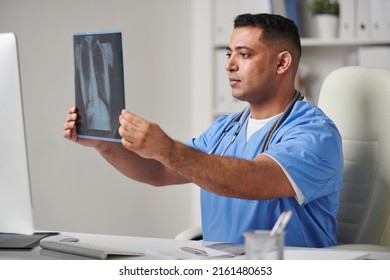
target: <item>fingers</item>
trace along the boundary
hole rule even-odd
[[[69,107],[68,114],[76,113],[77,111],[77,110],[76,106],[72,106],[70,109]]]
[[[120,122],[120,126],[118,131],[120,136],[122,137],[122,142],[127,142],[130,144],[134,142],[133,140],[135,133],[135,131],[137,127],[132,124],[133,123],[128,122],[125,118],[121,117]]]
[[[63,135],[63,137],[69,140],[71,140],[72,134],[71,130],[64,130]]]
[[[88,147],[93,147],[97,148],[100,145],[105,145],[103,141],[92,139],[79,138],[77,134],[77,128],[78,114],[76,106],[72,106],[68,111],[67,117],[65,122],[63,126],[63,137],[79,144]]]
[[[122,138],[121,142],[123,147],[135,153],[144,158],[154,158],[161,154],[161,148],[164,143],[168,143],[161,140],[167,139],[169,140],[167,136],[161,129],[157,124],[153,123],[127,111],[128,110],[123,110],[120,117],[120,122],[119,133]]]
[[[119,120],[120,124],[119,131],[118,131],[123,140],[130,143],[133,143],[133,137],[136,132],[140,126],[142,119],[137,116],[136,115],[131,113],[126,110],[122,110],[121,116],[120,116]]]
[[[65,138],[69,140],[73,140],[76,141],[76,139],[71,139],[76,137],[75,128],[75,123],[73,122],[69,123],[65,123],[64,127],[63,136]]]
[[[66,121],[63,126],[64,130],[63,133],[63,137],[67,139],[75,141],[77,140],[76,131],[77,111],[76,107],[74,106],[73,106],[68,110],[68,114],[66,118]]]
[[[141,124],[145,122],[145,120],[134,114],[124,109],[123,109],[120,116],[120,121],[124,122],[123,123],[123,124],[128,123],[137,127],[139,127]]]
[[[119,120],[120,124],[119,130],[119,134],[122,138],[122,144],[125,148],[130,149],[135,148],[136,143],[140,144],[143,143],[149,127],[149,122],[132,113],[131,113],[126,110],[122,110],[122,112]]]

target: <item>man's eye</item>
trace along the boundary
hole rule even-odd
[[[226,53],[226,57],[229,59],[231,56],[231,54],[230,53]]]
[[[249,54],[247,53],[241,52],[240,55],[241,57],[245,58],[249,57]]]

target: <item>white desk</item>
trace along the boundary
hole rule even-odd
[[[136,251],[146,252],[146,255],[142,257],[121,257],[117,259],[144,259],[148,260],[153,259],[159,259],[159,257],[147,253],[148,250],[169,250],[173,248],[178,248],[182,246],[200,246],[202,241],[193,241],[153,238],[109,235],[77,233],[71,233],[65,232],[61,234],[77,237],[82,242],[90,243],[105,246],[116,247],[120,249],[126,249]],[[329,260],[364,259],[381,259],[390,260],[390,252],[365,252],[349,250],[324,249],[285,247],[285,259],[306,260],[306,259],[323,260]],[[85,257],[63,253],[41,249],[39,246],[31,250],[0,250],[0,260],[51,260],[55,259],[66,260],[71,260],[90,259]]]
[[[182,241],[170,239],[165,239],[127,236],[92,234],[68,232],[62,232],[62,234],[72,236],[78,238],[82,242],[123,249],[127,249],[133,251],[139,251],[143,252],[147,249],[152,248],[159,248],[166,249],[179,246],[189,246],[192,244],[200,244],[195,241],[190,241],[184,240]],[[63,253],[42,249],[38,246],[32,250],[13,250],[15,249],[7,250],[0,250],[0,260],[8,260],[12,259],[19,260],[32,260],[67,259],[71,260],[86,259],[91,259],[86,257]],[[120,257],[120,259],[156,259],[158,258],[151,255],[146,255],[142,257]]]

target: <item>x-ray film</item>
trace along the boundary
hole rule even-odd
[[[89,138],[120,142],[120,136],[118,132],[119,124],[119,117],[121,110],[125,108],[122,39],[121,32],[110,32],[108,33],[78,33],[73,35],[74,43],[75,85],[75,102],[78,111],[78,115],[77,133],[79,138]]]

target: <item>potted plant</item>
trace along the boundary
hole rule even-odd
[[[338,26],[339,8],[339,3],[335,0],[312,0],[308,6],[310,13],[314,16],[317,23],[319,37],[324,38],[328,38],[337,37]]]

